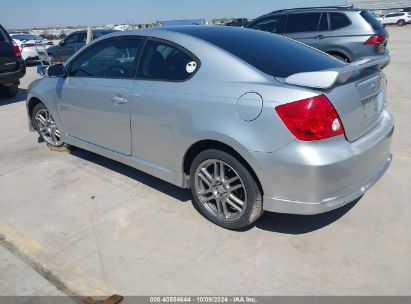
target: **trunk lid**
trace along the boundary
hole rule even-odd
[[[327,92],[325,94],[336,110],[343,124],[347,140],[354,141],[372,129],[378,122],[382,111],[386,96],[386,83],[384,74],[380,70],[368,68],[357,75],[351,78],[349,82],[342,84],[336,86]]]
[[[332,69],[312,72],[298,73],[281,80],[287,84],[320,89],[333,105],[337,112],[341,120],[344,127],[346,137],[348,141],[354,141],[366,133],[378,123],[386,97],[386,79],[381,69],[388,65],[390,61],[389,55],[372,57],[350,64]]]

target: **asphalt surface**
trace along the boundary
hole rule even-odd
[[[245,231],[235,232],[222,229],[207,221],[193,208],[189,191],[180,189],[134,169],[78,148],[67,154],[50,151],[44,143],[39,142],[37,134],[28,131],[24,100],[27,86],[36,76],[34,67],[29,68],[16,98],[0,100],[0,224],[1,246],[8,249],[5,254],[0,247],[1,272],[9,271],[7,285],[0,274],[0,295],[22,294],[52,295],[59,291],[83,295],[109,295],[115,293],[128,295],[411,295],[411,151],[410,118],[411,25],[403,28],[390,27],[389,47],[393,60],[386,70],[389,88],[388,103],[397,120],[393,144],[394,160],[387,174],[360,200],[338,210],[321,215],[303,216],[266,213],[255,225]],[[22,267],[22,263],[39,275],[27,276],[24,289],[16,273]],[[43,277],[54,287],[37,287]]]

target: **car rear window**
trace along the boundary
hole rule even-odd
[[[6,34],[5,31],[1,25],[0,26],[0,42],[3,42],[9,39],[6,38]]]
[[[372,27],[375,31],[379,32],[384,31],[384,29],[382,25],[369,11],[365,10],[362,10],[360,14]]]
[[[265,73],[275,77],[287,77],[293,74],[334,68],[345,64],[319,51],[287,38],[262,31],[248,29],[219,27],[211,28],[194,30],[181,28],[175,31],[183,32],[211,43],[219,47],[232,54]]]

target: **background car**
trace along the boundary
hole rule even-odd
[[[260,217],[263,211],[303,214],[317,214],[340,207],[360,197],[385,173],[391,162],[390,145],[394,128],[393,118],[385,107],[386,81],[381,69],[389,63],[388,55],[349,65],[294,40],[260,31],[220,26],[186,26],[120,32],[96,40],[69,59],[65,64],[52,65],[48,70],[48,76],[31,83],[27,99],[27,112],[31,125],[47,143],[53,146],[72,145],[112,158],[181,187],[191,188],[195,204],[208,219],[225,228],[236,229],[248,226]]]
[[[249,22],[250,21],[246,18],[237,18],[232,21],[225,24],[227,26],[243,27],[247,26],[247,25]]]
[[[0,25],[0,96],[12,97],[16,95],[18,91],[19,79],[25,76],[26,70],[25,62],[21,57],[20,49],[16,43],[12,40],[10,36],[4,28]]]
[[[38,60],[38,56],[36,46],[43,45],[47,48],[53,45],[52,41],[45,39],[39,36],[26,33],[10,33],[11,38],[16,42],[20,49],[22,58],[26,61]]]
[[[47,49],[47,52],[51,62],[55,61],[64,62],[72,55],[86,44],[87,34],[86,29],[81,31],[73,32],[60,41],[60,43]],[[108,29],[93,29],[93,39],[96,39],[104,35],[116,32],[116,30]]]
[[[398,13],[393,13],[385,15],[386,16],[378,17],[377,20],[380,21],[383,25],[390,24],[396,24],[399,26],[403,26],[411,22],[411,13],[409,12],[400,12]]]
[[[347,7],[331,7],[329,8],[307,8],[276,11],[260,17],[250,23],[247,27],[253,29],[265,31],[286,36],[316,48],[346,62],[352,62],[368,56],[373,56],[385,54],[388,40],[388,33],[381,24],[369,11]]]

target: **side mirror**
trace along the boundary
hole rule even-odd
[[[46,74],[46,75],[51,78],[56,78],[65,77],[66,75],[65,69],[63,64],[61,63],[59,64],[50,65],[47,69]]]
[[[63,40],[62,39],[59,43],[59,46],[64,46],[65,45],[65,41]]]

